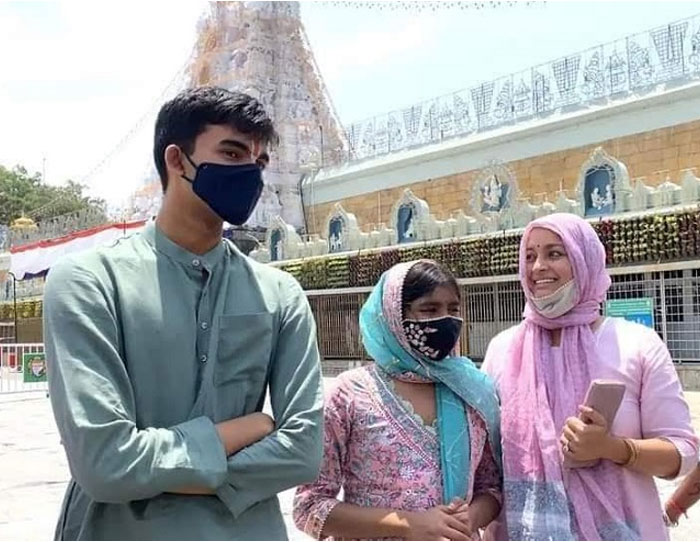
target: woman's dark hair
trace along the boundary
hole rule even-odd
[[[458,298],[461,299],[460,291],[456,280],[452,273],[437,262],[430,260],[424,260],[413,265],[407,274],[404,281],[402,293],[402,315],[404,315],[409,305],[414,301],[419,298],[429,294],[438,287],[443,286],[451,287],[455,292]]]

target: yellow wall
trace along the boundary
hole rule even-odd
[[[700,170],[700,120],[675,126],[628,136],[512,162],[508,164],[515,174],[521,197],[529,198],[532,203],[540,204],[545,193],[552,202],[561,186],[573,197],[578,180],[580,168],[596,147],[601,146],[608,153],[625,164],[633,183],[636,178],[645,177],[645,183],[652,186],[660,184],[669,176],[673,182],[680,182],[683,170],[696,167],[696,176]],[[472,185],[480,171],[474,170],[450,176],[429,180],[365,194],[341,200],[345,210],[356,215],[360,229],[367,231],[370,224],[391,224],[390,214],[393,205],[406,188],[410,188],[418,197],[426,200],[430,206],[431,213],[438,219],[447,219],[454,212],[462,208],[466,214],[471,214]],[[335,201],[307,207],[306,211],[309,233],[325,233],[325,221]]]

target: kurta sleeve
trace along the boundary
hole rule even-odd
[[[323,415],[322,410],[323,404],[319,353],[317,348],[315,323],[310,307],[302,289],[291,276],[285,275],[283,284],[284,306],[277,343],[274,347],[270,378],[270,399],[277,430],[273,434],[229,457],[226,481],[216,492],[235,517],[251,506],[280,492],[315,479],[319,470],[322,453]]]
[[[513,338],[517,328],[515,327],[503,331],[491,339],[489,343],[483,360],[480,369],[491,377],[498,391],[501,376],[508,362],[508,356],[511,342]]]
[[[681,467],[678,475],[685,475],[697,465],[698,455],[698,440],[693,430],[688,406],[683,396],[682,388],[668,349],[660,338],[653,330],[646,329],[636,337],[622,338],[621,340],[639,341],[641,358],[643,368],[640,400],[642,438],[663,438],[673,443],[679,452],[681,459]]]
[[[315,482],[297,488],[293,508],[293,517],[296,527],[315,539],[321,539],[323,529],[329,514],[339,501],[337,497],[344,483],[348,452],[347,444],[350,437],[352,424],[352,398],[341,382],[335,384],[328,394],[325,407],[324,420],[323,459],[320,474]]]
[[[115,295],[111,287],[86,265],[70,258],[54,265],[48,276],[44,298],[44,326],[50,396],[54,414],[73,478],[94,501],[118,503],[153,497],[163,492],[191,486],[216,488],[224,481],[226,474],[226,453],[211,420],[202,416],[171,427],[137,427],[134,395],[126,365],[120,354],[120,327]]]

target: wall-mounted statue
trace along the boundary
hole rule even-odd
[[[489,215],[501,212],[512,207],[512,202],[516,201],[518,194],[518,189],[515,175],[505,163],[497,160],[492,160],[478,173],[473,186],[471,207],[476,214]]]
[[[278,261],[283,259],[282,256],[283,251],[282,248],[282,234],[281,229],[277,228],[270,231],[269,247],[270,253],[270,261]]]
[[[326,221],[327,227],[326,232],[328,244],[328,253],[335,253],[360,248],[356,246],[360,237],[360,233],[356,218],[354,214],[346,212],[340,203],[336,203],[333,208]]]
[[[345,239],[345,234],[346,226],[342,217],[336,216],[329,221],[328,228],[328,237],[329,253],[340,252],[343,250],[343,246]]]
[[[581,204],[581,208],[584,216],[601,216],[630,210],[628,201],[632,191],[626,165],[607,154],[601,147],[597,147],[580,168],[577,192]]]
[[[420,234],[419,230],[422,225],[430,221],[430,214],[429,207],[426,201],[421,199],[414,195],[410,189],[406,189],[399,200],[393,206],[391,215],[392,219],[392,228],[396,233],[396,241],[398,244],[414,242],[419,240],[423,240],[424,236]]]
[[[266,235],[266,244],[268,248],[269,256],[269,261],[277,261],[294,258],[298,257],[298,245],[302,240],[293,227],[285,222],[280,216],[275,216],[270,221]]]
[[[398,213],[397,220],[398,242],[401,243],[410,242],[416,239],[415,222],[416,214],[414,205],[411,203],[406,203],[399,208]]]

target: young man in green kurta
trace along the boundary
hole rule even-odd
[[[316,478],[322,453],[322,401],[319,357],[312,314],[299,284],[286,273],[250,260],[222,237],[223,220],[240,225],[248,219],[262,190],[261,172],[269,160],[267,147],[278,139],[271,121],[258,101],[246,95],[212,87],[185,91],[163,106],[156,122],[154,156],[165,193],[159,216],[141,232],[107,247],[65,258],[50,270],[45,291],[45,334],[52,405],[72,475],[57,528],[57,539],[218,539],[283,539],[287,536],[276,493]],[[260,412],[268,389],[275,420]]]

